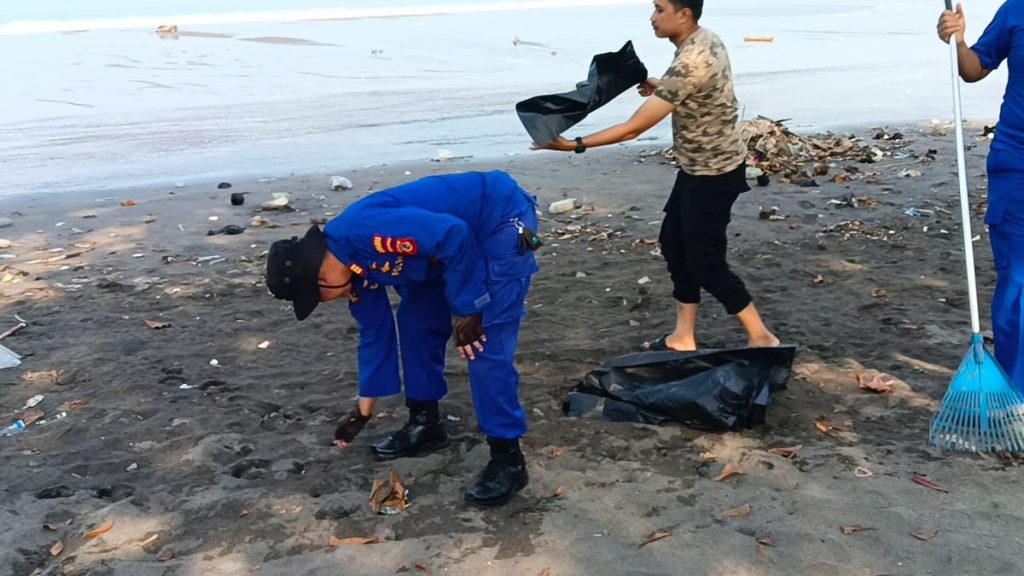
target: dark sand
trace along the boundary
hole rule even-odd
[[[15,220],[0,236],[15,244],[1,251],[0,292],[0,333],[24,317],[29,326],[1,342],[26,357],[20,367],[0,371],[1,423],[16,419],[25,400],[42,393],[46,421],[0,443],[0,574],[154,575],[381,575],[425,565],[435,574],[594,575],[1021,575],[1024,484],[1014,462],[994,457],[946,455],[926,444],[929,420],[967,346],[969,327],[952,139],[909,127],[908,154],[938,149],[937,162],[922,165],[913,156],[857,166],[880,175],[840,185],[826,181],[852,162],[837,162],[817,189],[775,183],[743,195],[734,208],[730,257],[772,329],[800,349],[789,389],[777,397],[765,425],[742,433],[708,434],[687,429],[564,419],[560,401],[590,368],[668,330],[673,323],[671,289],[661,258],[651,253],[674,168],[641,147],[592,151],[582,156],[539,154],[491,163],[437,163],[342,172],[356,183],[355,191],[330,192],[328,173],[271,182],[237,182],[231,191],[211,186],[5,201],[0,214]],[[461,495],[488,457],[473,416],[464,365],[450,354],[450,395],[442,404],[454,442],[449,449],[424,458],[377,464],[366,449],[402,424],[401,399],[391,399],[351,449],[329,447],[334,420],[351,405],[356,383],[355,325],[342,304],[323,305],[306,323],[295,322],[287,305],[268,296],[260,278],[270,242],[295,234],[367,192],[430,173],[505,168],[541,199],[546,242],[529,299],[518,360],[531,429],[523,440],[532,478],[529,487],[502,509],[467,508]],[[969,161],[984,326],[994,278],[982,214],[986,142],[977,142]],[[410,509],[396,516],[373,516],[367,503],[371,484],[393,468],[409,486]],[[709,296],[699,318],[699,338],[705,347],[737,346],[745,341],[737,324]],[[249,222],[261,203],[280,190],[290,194],[297,213],[261,213],[280,228],[251,228],[239,236],[205,236],[208,229]],[[875,395],[858,389],[858,380],[880,374],[892,383],[893,394]],[[575,196],[585,208],[570,215],[548,216],[549,202]],[[329,547],[330,537],[377,536],[380,545]],[[909,480],[915,472],[945,486],[950,493],[930,491]],[[83,534],[107,519],[115,523],[107,533],[85,541]],[[771,453],[769,448],[802,446],[795,461]],[[249,190],[245,207],[230,207],[228,194]],[[673,535],[642,547],[643,537],[663,528]],[[750,516],[726,519],[721,512],[748,504]],[[726,463],[746,474],[714,482]],[[81,255],[50,263],[28,263],[92,248]],[[852,207],[837,204],[849,195],[872,198]],[[785,219],[763,220],[758,213],[773,206]],[[911,536],[919,528],[938,532],[930,541]],[[143,321],[171,322],[172,327],[153,331]],[[820,418],[836,428],[826,435],[814,425]],[[78,399],[90,403],[70,411],[60,406]],[[898,176],[907,167],[924,172],[919,178]],[[855,525],[872,529],[847,535],[840,529]],[[53,558],[49,549],[59,540],[65,549]]]

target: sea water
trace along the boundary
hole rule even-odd
[[[502,159],[550,152],[529,152],[529,139],[513,111],[516,102],[536,95],[567,91],[586,77],[592,55],[617,49],[631,39],[652,76],[660,76],[671,61],[675,47],[652,34],[647,0],[442,1],[412,2],[408,0],[101,1],[37,0],[30,3],[3,2],[0,11],[0,197],[203,181],[221,178],[329,172],[385,163],[425,161],[445,149],[455,156]],[[729,50],[744,117],[786,118],[795,129],[813,131],[952,118],[948,50],[934,36],[940,5],[916,0],[781,0],[755,3],[744,0],[708,1],[702,24],[722,37]],[[978,120],[997,117],[1006,75],[999,70],[983,82],[965,88],[965,115]],[[625,120],[643,100],[631,90],[569,131],[570,138]],[[1001,2],[979,0],[968,5],[969,40],[976,38]],[[642,144],[665,147],[671,139],[667,121],[645,134]],[[160,25],[178,25],[179,35],[155,34]],[[747,36],[772,36],[770,44],[745,42]]]

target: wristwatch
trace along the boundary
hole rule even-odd
[[[574,150],[576,154],[580,154],[586,151],[586,147],[583,142],[583,137],[575,137],[576,146]]]

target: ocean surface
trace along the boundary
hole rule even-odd
[[[503,159],[510,155],[552,154],[528,151],[530,140],[515,116],[514,103],[536,95],[570,90],[586,76],[592,55],[617,49],[630,39],[653,77],[661,75],[673,57],[673,45],[652,35],[649,0],[548,0],[536,1],[282,0],[76,1],[38,0],[0,5],[0,77],[0,202],[15,195],[202,183],[218,179],[326,172],[427,159],[445,154]],[[720,0],[707,4],[702,24],[722,37],[728,47],[744,116],[787,118],[792,128],[809,131],[947,120],[952,117],[949,52],[936,38],[937,3],[918,0],[779,0],[770,3]],[[999,70],[984,81],[964,88],[965,114],[975,120],[995,119],[1005,85],[1005,70]],[[573,137],[626,119],[643,99],[628,92],[569,131]],[[978,0],[967,5],[968,40],[976,39],[1001,2]],[[669,145],[670,129],[666,121],[644,136],[646,145]],[[177,36],[158,36],[156,26],[178,25]],[[772,36],[773,43],[745,43],[746,36]]]

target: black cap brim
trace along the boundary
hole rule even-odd
[[[308,317],[320,302],[319,273],[326,250],[326,239],[319,227],[313,224],[300,242],[299,256],[302,262],[303,274],[293,302],[293,306],[296,318],[300,321]]]

